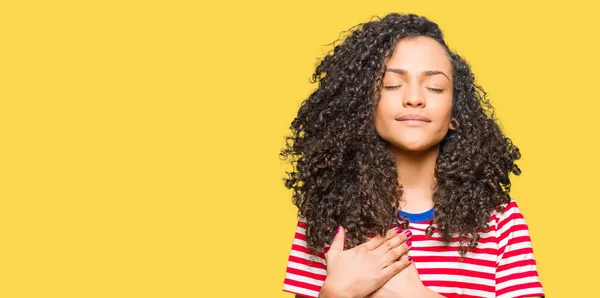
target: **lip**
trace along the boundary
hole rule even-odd
[[[428,118],[418,114],[405,114],[407,115],[403,115],[397,118],[395,118],[395,120],[402,121],[407,121],[412,122],[417,121],[426,122],[430,122],[432,121]]]

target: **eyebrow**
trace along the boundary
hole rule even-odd
[[[432,76],[434,75],[441,74],[443,75],[450,81],[449,77],[443,72],[442,71],[434,70],[426,70],[422,72],[423,75],[428,76]],[[385,72],[393,72],[401,75],[405,75],[408,73],[407,70],[403,69],[393,68],[386,68]]]

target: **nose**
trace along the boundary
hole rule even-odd
[[[425,107],[425,99],[423,94],[418,86],[407,86],[406,92],[404,97],[403,98],[403,106],[406,107]]]

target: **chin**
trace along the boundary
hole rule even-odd
[[[405,142],[391,142],[392,145],[396,147],[400,150],[408,152],[424,152],[435,148],[438,145],[428,142],[409,142],[403,141]]]
[[[433,147],[429,146],[421,146],[407,145],[405,146],[399,146],[399,149],[403,150],[401,151],[412,152],[423,152],[427,151]]]

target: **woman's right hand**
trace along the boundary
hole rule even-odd
[[[410,231],[403,232],[398,228],[393,228],[387,231],[385,237],[377,235],[368,241],[348,250],[344,250],[345,230],[340,226],[331,246],[325,256],[327,264],[327,275],[318,297],[323,298],[362,298],[376,290],[396,274],[411,264],[410,258],[399,258],[410,249],[408,240],[412,237]]]

